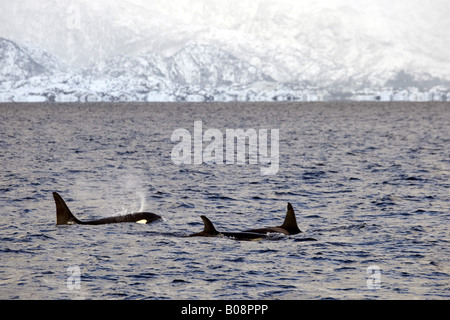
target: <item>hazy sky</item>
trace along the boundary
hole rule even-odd
[[[262,26],[264,21],[283,27],[283,19],[296,19],[300,21],[319,11],[334,10],[339,14],[353,10],[359,15],[364,17],[365,23],[382,32],[392,32],[396,30],[384,30],[391,26],[386,24],[387,20],[407,21],[412,30],[417,26],[434,32],[445,39],[449,39],[450,31],[450,1],[446,0],[288,0],[156,0],[120,0],[116,1],[98,0],[1,0],[0,5],[0,36],[32,40],[33,35],[38,39],[44,33],[51,37],[46,27],[46,22],[58,22],[52,25],[52,29],[62,29],[78,23],[87,28],[103,28],[104,33],[113,32],[113,23],[132,28],[144,28],[149,25],[159,25],[168,28],[174,24],[182,25],[186,28],[194,28],[207,25],[214,27],[234,30],[254,25]],[[277,38],[276,27],[273,34],[266,34],[270,38]],[[91,21],[97,17],[98,21]]]

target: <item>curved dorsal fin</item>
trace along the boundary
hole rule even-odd
[[[81,223],[71,212],[70,210],[62,198],[58,193],[54,192],[53,191],[53,196],[55,201],[56,207],[57,226],[58,225],[70,224],[77,223]]]
[[[204,228],[203,233],[208,234],[215,235],[219,233],[215,228],[211,221],[205,216],[203,214],[201,217],[204,223]]]
[[[280,227],[287,230],[292,234],[300,233],[301,231],[298,227],[296,219],[294,210],[291,204],[288,201],[287,209],[287,213],[284,222]]]

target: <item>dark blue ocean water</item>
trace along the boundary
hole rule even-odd
[[[0,299],[397,299],[448,299],[450,295],[450,103],[312,103],[182,104],[9,104],[0,107]],[[204,129],[280,129],[279,170],[276,175],[262,176],[259,165],[174,165],[170,157],[174,144],[170,134],[179,127],[193,132],[194,121],[202,121]],[[302,234],[291,236],[274,236],[258,241],[237,241],[226,238],[189,238],[184,236],[203,229],[200,215],[208,215],[218,230],[229,231],[281,225],[288,201],[294,206]],[[78,219],[86,220],[143,210],[159,213],[165,219],[150,225],[133,224],[56,226],[55,208],[52,191],[59,192]],[[316,242],[302,242],[302,237],[314,237]]]

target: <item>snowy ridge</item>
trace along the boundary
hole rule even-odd
[[[389,88],[378,87],[374,92],[369,89],[349,91],[351,85],[346,77],[334,83],[332,87],[319,87],[314,83],[308,81],[280,82],[275,80],[256,66],[244,61],[225,51],[209,45],[188,45],[169,57],[164,57],[150,52],[133,56],[119,56],[99,62],[88,68],[74,68],[65,63],[57,57],[38,48],[28,45],[20,45],[5,39],[0,39],[0,101],[33,101],[84,102],[107,101],[294,101],[314,101],[338,99],[342,98],[364,100],[447,100],[447,90],[442,84],[450,84],[430,75],[411,75],[402,71],[396,73],[392,72],[392,78],[387,81]],[[423,95],[420,90],[412,89],[413,95],[403,91],[413,84],[428,88]]]
[[[177,83],[192,85],[198,85],[203,87],[212,86],[233,85],[231,84],[246,85],[260,81],[274,81],[271,77],[265,75],[262,71],[222,50],[211,46],[197,45],[192,45],[182,49],[172,57],[167,59],[170,80]]]
[[[1,81],[17,81],[44,74],[48,71],[45,67],[34,60],[26,49],[9,40],[0,38],[0,69]]]
[[[152,53],[148,53],[132,57],[128,56],[119,56],[100,62],[89,68],[81,69],[71,68],[52,55],[37,49],[19,45],[1,38],[0,45],[3,59],[0,75],[0,101],[59,101],[63,102],[86,101],[90,102],[97,101],[219,101],[292,100],[295,87],[277,83],[257,68],[224,51],[211,46],[193,45],[184,48],[171,57],[165,58]]]

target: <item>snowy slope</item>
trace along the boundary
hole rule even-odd
[[[49,71],[45,67],[34,60],[28,51],[9,40],[0,38],[0,81],[15,81],[27,79],[31,77],[45,74]]]
[[[258,69],[246,62],[242,61],[228,53],[215,47],[209,46],[192,45],[184,48],[172,56],[166,58],[150,52],[135,56],[120,56],[104,61],[100,62],[89,68],[84,69],[84,74],[96,77],[96,78],[107,77],[117,78],[122,76],[144,78],[159,78],[183,85],[215,86],[237,84],[244,85],[259,81],[274,81],[271,78],[263,73]]]
[[[18,42],[28,41],[60,57],[74,66],[85,68],[119,56],[137,57],[150,52],[164,59],[172,59],[174,70],[169,65],[169,78],[179,83],[206,84],[198,82],[208,73],[212,79],[220,79],[218,84],[227,82],[227,71],[219,77],[218,72],[224,68],[214,61],[218,68],[211,67],[201,69],[206,73],[201,76],[188,69],[200,60],[194,57],[203,52],[193,52],[193,58],[183,55],[183,49],[193,45],[198,48],[213,47],[227,53],[242,63],[238,70],[245,70],[245,62],[263,73],[258,75],[249,72],[240,79],[230,78],[231,82],[252,81],[263,74],[279,82],[309,82],[321,87],[350,88],[356,89],[368,86],[381,86],[402,70],[409,73],[450,79],[450,18],[450,2],[446,0],[376,0],[370,1],[348,0],[333,1],[323,0],[303,0],[299,1],[279,0],[207,0],[179,0],[163,1],[120,0],[114,2],[103,0],[39,0],[2,0],[0,4],[0,35]],[[206,67],[208,57],[203,56]],[[235,75],[240,73],[232,70]]]
[[[204,87],[210,86],[233,85],[231,84],[246,85],[259,81],[274,81],[270,77],[266,75],[260,70],[246,62],[242,61],[228,53],[212,46],[191,45],[181,50],[167,60],[169,74],[169,78],[174,82],[182,84],[197,85]]]
[[[254,88],[265,82],[274,83],[272,79],[253,66],[219,49],[209,46],[190,46],[181,50],[173,56],[165,58],[152,53],[148,53],[135,56],[120,56],[97,63],[91,67],[82,69],[71,68],[49,53],[27,45],[20,45],[8,40],[0,39],[1,58],[0,89],[0,101],[7,101],[164,101],[187,100],[197,101],[212,100],[248,100],[254,98],[268,100],[272,99]],[[271,95],[275,92],[272,84]]]
[[[177,52],[172,56],[164,57],[150,52],[133,56],[119,56],[99,62],[88,68],[80,69],[69,66],[53,55],[31,45],[20,45],[5,39],[0,39],[0,101],[187,101],[235,101],[302,100],[312,101],[324,99],[330,89],[338,97],[343,93],[348,93],[353,83],[346,77],[334,82],[332,88],[318,87],[311,81],[293,81],[283,83],[275,80],[256,66],[240,59],[220,49],[206,45],[190,45]],[[418,85],[428,89],[443,84],[450,84],[430,75],[412,74],[402,71],[397,73],[391,72],[391,78],[385,83],[391,87],[404,88]],[[366,74],[362,74],[363,83],[370,84]],[[386,95],[393,96],[393,92]]]

